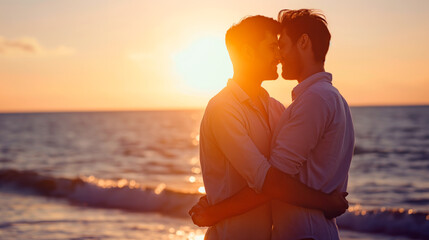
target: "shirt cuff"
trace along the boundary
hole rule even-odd
[[[295,164],[293,164],[291,160],[279,157],[274,153],[272,153],[270,159],[269,158],[269,163],[274,167],[283,172],[290,175],[295,175],[299,173],[299,167]]]
[[[257,193],[261,193],[265,180],[266,176],[268,171],[271,166],[268,162],[269,161],[262,161],[259,167],[256,175],[256,179],[254,181],[254,186],[250,186],[250,185],[248,186],[257,192]]]

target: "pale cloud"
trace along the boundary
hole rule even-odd
[[[59,46],[54,48],[50,48],[42,46],[35,38],[28,38],[8,39],[0,36],[0,56],[18,57],[35,56],[56,56],[71,55],[75,53],[75,50],[69,47],[63,46]]]

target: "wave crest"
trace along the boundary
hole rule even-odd
[[[68,179],[41,175],[33,171],[21,171],[8,169],[6,170],[0,170],[0,186],[14,191],[30,191],[35,194],[52,197],[63,198],[67,199],[76,204],[95,207],[112,208],[118,208],[132,211],[149,212],[157,212],[170,215],[174,215],[183,217],[187,216],[187,212],[198,200],[201,194],[191,193],[185,193],[169,190],[166,186],[161,184],[155,188],[146,188],[132,181],[128,181],[123,179],[118,181],[95,179],[93,177]]]
[[[192,193],[186,193],[169,190],[164,183],[155,188],[146,188],[134,182],[123,179],[117,181],[98,179],[91,177],[68,179],[41,175],[33,171],[22,171],[7,169],[0,171],[0,187],[20,192],[28,192],[40,195],[67,199],[73,203],[92,207],[115,208],[139,212],[154,212],[181,217],[188,217],[187,212],[202,194]],[[376,233],[397,236],[401,235],[416,238],[429,239],[429,212],[419,212],[412,209],[391,209],[383,208],[372,210],[361,209],[360,205],[351,206],[348,211],[337,219],[338,226],[343,229],[361,232]]]
[[[361,232],[374,233],[378,233],[396,236],[406,236],[414,238],[429,239],[429,212],[419,212],[412,209],[395,208],[393,209],[382,208],[368,211],[361,208],[359,204],[349,208],[347,212],[341,216],[337,218],[337,223],[340,228]]]

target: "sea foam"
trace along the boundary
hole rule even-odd
[[[153,212],[180,217],[188,217],[187,212],[202,194],[180,192],[171,190],[163,184],[153,188],[144,187],[132,181],[122,179],[118,181],[98,179],[91,177],[69,179],[52,177],[39,174],[33,171],[23,171],[9,169],[0,171],[0,185],[2,189],[29,194],[33,194],[66,199],[72,203],[90,207],[115,208],[138,212]],[[395,236],[405,236],[424,239],[429,239],[429,212],[416,211],[411,209],[389,209],[385,208],[366,210],[358,205],[349,207],[348,211],[337,219],[338,226],[341,228],[360,232],[377,233]]]

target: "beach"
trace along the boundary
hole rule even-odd
[[[0,114],[0,239],[203,239],[206,228],[195,227],[187,214],[189,209],[204,192],[198,156],[199,126],[203,111],[199,110],[173,111],[97,112],[35,113]],[[401,107],[351,107],[356,133],[356,148],[350,171],[348,188],[350,208],[345,214],[337,219],[342,239],[429,239],[429,186],[427,180],[427,173],[429,169],[429,106],[405,106]]]

